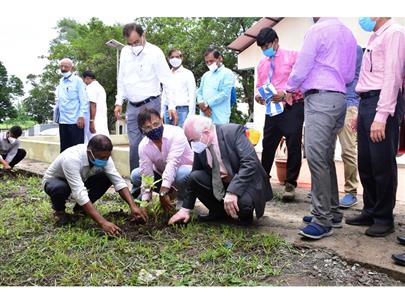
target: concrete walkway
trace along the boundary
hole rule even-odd
[[[310,176],[306,161],[304,160],[297,190],[297,198],[295,202],[286,203],[278,201],[269,202],[266,208],[265,215],[256,223],[262,230],[272,232],[278,234],[291,243],[299,247],[310,247],[331,249],[338,255],[346,260],[350,263],[357,263],[374,270],[386,273],[396,279],[405,281],[405,267],[395,265],[391,260],[391,254],[396,253],[405,252],[405,247],[396,243],[396,235],[405,235],[405,189],[403,185],[405,181],[405,167],[399,167],[399,176],[398,199],[395,211],[396,219],[396,232],[384,238],[372,238],[364,235],[365,227],[355,227],[344,224],[343,228],[339,229],[334,229],[334,234],[330,237],[315,241],[303,240],[298,234],[299,229],[303,227],[302,216],[309,214],[310,203],[306,198],[310,188]],[[17,167],[38,174],[42,176],[49,164],[31,160],[23,160]],[[339,181],[339,187],[343,190],[343,164],[337,160],[336,164]],[[359,198],[360,202],[354,208],[343,211],[345,216],[359,213],[362,207],[362,198],[360,194]],[[283,187],[279,185],[278,181],[275,177],[272,181],[273,190],[277,194],[281,194]],[[274,170],[271,176],[277,176]]]

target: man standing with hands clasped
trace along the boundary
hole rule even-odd
[[[170,119],[177,125],[176,103],[175,105],[173,80],[170,69],[166,61],[164,54],[160,48],[146,41],[145,33],[141,26],[135,23],[125,24],[123,30],[123,34],[127,41],[128,45],[124,47],[121,52],[120,64],[118,78],[116,102],[114,111],[117,119],[121,119],[122,107],[123,99],[128,100],[127,113],[127,120],[128,136],[130,148],[130,172],[139,166],[138,146],[143,137],[139,129],[137,122],[138,113],[144,108],[153,108],[159,112],[161,108],[161,85],[163,85],[168,101],[168,107]]]

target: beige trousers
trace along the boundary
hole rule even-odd
[[[357,194],[358,181],[357,174],[357,134],[351,130],[351,122],[353,118],[357,118],[358,110],[356,106],[352,106],[347,108],[344,126],[340,131],[338,135],[342,150],[341,156],[344,164],[344,168],[345,182],[344,189],[345,193]]]

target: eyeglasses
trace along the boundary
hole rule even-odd
[[[141,127],[141,129],[143,133],[147,133],[153,130],[154,129],[155,129],[159,128],[162,124],[162,122],[160,121],[154,121],[156,122],[152,123],[152,127]]]

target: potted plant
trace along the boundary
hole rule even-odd
[[[276,152],[275,159],[276,166],[277,172],[277,177],[279,181],[279,183],[283,185],[285,183],[287,172],[287,157],[288,153],[287,152],[287,148],[285,140],[285,137],[282,137]]]

